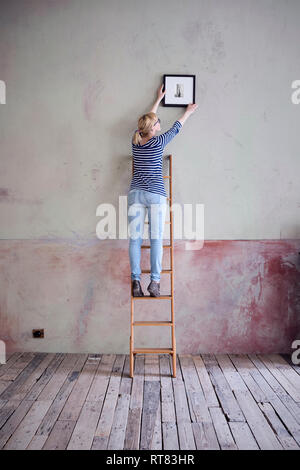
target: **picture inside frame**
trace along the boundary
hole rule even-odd
[[[164,97],[164,106],[184,106],[195,102],[195,75],[164,75],[164,82],[166,93]]]

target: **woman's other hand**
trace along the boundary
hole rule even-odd
[[[158,99],[161,100],[164,96],[166,92],[167,91],[162,91],[162,90],[164,86],[164,84],[163,84],[158,88],[157,95]]]
[[[189,103],[186,109],[187,114],[188,113],[191,114],[197,109],[198,105],[196,104]]]
[[[197,104],[189,103],[184,113],[180,119],[177,120],[183,125],[190,115],[194,113],[198,106]]]

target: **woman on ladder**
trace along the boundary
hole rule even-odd
[[[132,295],[136,297],[144,295],[140,284],[141,274],[140,262],[146,212],[148,210],[150,246],[150,256],[151,268],[150,283],[147,288],[151,296],[160,296],[160,277],[162,265],[162,243],[164,231],[167,202],[167,195],[165,190],[162,172],[162,162],[164,148],[175,136],[179,132],[187,118],[196,110],[198,104],[189,104],[185,112],[180,119],[176,120],[171,128],[167,132],[155,137],[156,132],[161,131],[160,120],[156,115],[157,107],[165,94],[162,84],[157,93],[157,99],[150,112],[140,117],[138,121],[138,127],[132,139],[132,149],[134,170],[127,201],[128,207],[129,241],[129,254],[131,270]]]

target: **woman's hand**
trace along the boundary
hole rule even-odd
[[[157,94],[158,99],[161,100],[164,96],[166,92],[167,91],[162,91],[163,86],[164,87],[163,83],[158,89]]]
[[[198,106],[199,105],[195,104],[190,103],[190,105],[189,103],[186,109],[186,113],[192,114],[197,108]]]
[[[197,104],[189,103],[184,113],[180,119],[177,120],[183,125],[190,115],[196,110],[198,106]]]

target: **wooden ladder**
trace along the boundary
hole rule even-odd
[[[175,327],[174,304],[174,277],[173,240],[173,214],[171,210],[172,202],[172,154],[165,157],[169,163],[169,168],[168,175],[162,177],[169,180],[169,197],[167,198],[169,202],[169,207],[170,219],[164,223],[171,225],[170,226],[170,244],[163,244],[163,249],[165,248],[170,250],[170,269],[162,269],[161,273],[166,273],[170,275],[171,295],[162,295],[158,297],[153,297],[149,295],[145,295],[142,297],[134,297],[131,289],[131,325],[130,348],[130,377],[133,377],[134,363],[134,355],[139,354],[168,354],[172,355],[173,372],[172,376],[176,378],[176,348]],[[158,326],[168,326],[172,328],[172,348],[134,348],[134,326],[138,325],[149,326],[157,325]],[[165,299],[171,301],[171,321],[134,321],[134,303],[137,299],[150,300]],[[150,245],[141,245],[141,249],[150,249]],[[152,270],[141,270],[141,273],[150,273]],[[132,175],[134,169],[132,161]],[[133,284],[130,278],[130,286]],[[148,221],[144,223],[149,223]]]

